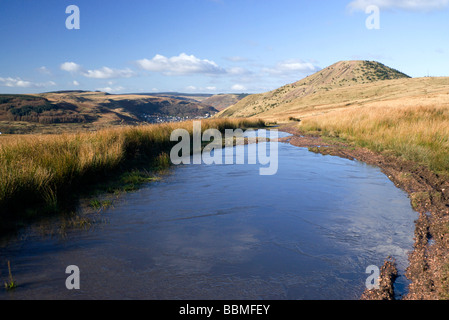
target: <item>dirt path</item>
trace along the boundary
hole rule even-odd
[[[415,222],[415,238],[414,249],[409,256],[409,266],[405,275],[411,282],[404,300],[426,300],[449,299],[449,181],[426,168],[415,163],[393,156],[378,154],[364,148],[355,147],[341,142],[326,143],[321,137],[307,135],[299,130],[297,124],[288,124],[278,128],[294,136],[278,140],[300,147],[307,147],[310,151],[326,155],[332,155],[363,162],[379,167],[384,174],[398,187],[408,193],[413,208],[419,213],[419,217]],[[394,263],[390,257],[386,257],[385,263],[381,270],[380,290],[365,291],[361,299],[393,299],[393,286],[396,270]]]

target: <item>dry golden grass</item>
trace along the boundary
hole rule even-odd
[[[432,170],[439,173],[449,173],[449,105],[444,103],[435,104],[435,100],[430,103],[416,99],[402,102],[375,104],[367,106],[351,108],[332,112],[318,116],[304,119],[300,128],[310,132],[319,132],[324,136],[338,137],[378,152],[386,152],[426,165]]]
[[[273,91],[248,96],[229,108],[219,113],[217,117],[251,117],[255,116],[270,120],[288,119],[289,116],[297,117],[322,112],[328,109],[343,107],[349,102],[353,102],[359,100],[376,99],[380,96],[390,93],[405,92],[406,86],[399,88],[410,79],[405,75],[378,63],[369,63],[365,61],[340,61],[316,73],[294,83],[288,84]],[[372,65],[367,67],[367,63]],[[378,81],[384,79],[386,81]]]
[[[96,132],[84,132],[53,135],[24,135],[0,136],[0,214],[17,204],[43,203],[49,206],[55,206],[60,196],[68,193],[81,186],[87,181],[95,180],[96,176],[112,171],[133,161],[151,161],[158,158],[161,154],[170,150],[174,143],[170,141],[170,136],[173,130],[180,128],[185,129],[191,133],[193,129],[192,122],[184,122],[134,127],[119,127],[101,130]],[[258,120],[232,119],[202,121],[202,131],[211,128],[216,128],[222,131],[227,128],[240,128],[260,126],[264,123]]]
[[[340,87],[327,88],[321,86],[311,87],[305,86],[306,93],[290,96],[294,90],[294,84],[285,86],[277,90],[267,93],[248,96],[233,106],[219,113],[216,117],[254,117],[261,118],[267,121],[287,122],[290,117],[305,119],[340,109],[346,109],[356,107],[382,104],[407,105],[417,105],[418,99],[420,104],[431,105],[437,105],[449,103],[449,76],[439,78],[422,78],[387,80],[368,83],[358,83]]]

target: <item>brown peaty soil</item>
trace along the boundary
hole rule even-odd
[[[408,292],[402,299],[407,300],[430,300],[449,299],[449,182],[447,177],[442,177],[423,166],[395,156],[376,153],[365,148],[361,148],[340,142],[326,143],[321,137],[308,135],[300,130],[297,124],[288,124],[278,128],[294,136],[278,140],[300,147],[307,147],[311,151],[326,155],[331,155],[359,161],[379,167],[384,174],[398,187],[408,193],[412,206],[419,214],[419,218],[415,221],[414,248],[409,255],[409,265],[406,272],[406,276],[410,281]],[[387,256],[385,263],[381,270],[380,290],[364,291],[361,299],[393,299],[393,287],[396,270],[394,262]]]

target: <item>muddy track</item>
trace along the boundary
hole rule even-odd
[[[289,124],[278,128],[294,136],[278,140],[300,147],[307,147],[310,151],[326,155],[331,155],[359,161],[378,167],[397,187],[408,193],[413,208],[420,214],[415,222],[414,249],[409,255],[409,265],[406,272],[406,276],[411,283],[403,300],[430,300],[449,299],[449,182],[447,178],[442,177],[425,167],[404,159],[394,156],[375,153],[365,148],[356,147],[340,142],[326,143],[320,136],[312,136],[300,131],[297,124]],[[394,279],[397,272],[394,262],[394,257],[385,257],[386,261],[381,270],[380,289],[363,292],[361,299],[394,299],[393,289]]]

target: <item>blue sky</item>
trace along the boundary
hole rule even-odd
[[[81,0],[0,0],[0,93],[33,93],[60,90],[100,90],[116,93],[177,91],[197,93],[264,92],[301,79],[340,60],[376,60],[414,77],[433,76],[449,76],[449,0],[207,0],[135,0],[131,1]],[[66,20],[70,15],[65,12],[68,5],[76,5],[80,11],[80,29],[66,29]],[[366,20],[372,15],[364,10],[374,4],[379,10],[380,29],[367,29]]]

